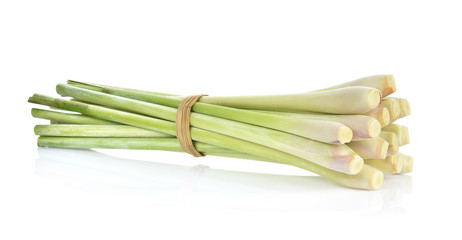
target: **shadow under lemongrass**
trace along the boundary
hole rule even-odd
[[[91,150],[39,148],[35,169],[37,175],[79,190],[118,197],[133,198],[139,201],[146,201],[152,204],[192,208],[213,208],[249,210],[307,211],[312,212],[339,212],[365,214],[388,213],[400,213],[406,211],[400,205],[404,195],[412,191],[412,176],[396,175],[386,176],[386,180],[381,189],[372,191],[351,189],[343,187],[318,176],[303,176],[245,172],[214,169],[203,165],[189,166],[143,161],[116,157]]]

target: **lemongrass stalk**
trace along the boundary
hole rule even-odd
[[[367,116],[359,115],[342,115],[324,114],[312,112],[300,113],[276,112],[268,112],[266,113],[277,114],[293,118],[298,118],[318,120],[339,122],[350,128],[353,132],[353,136],[352,140],[356,141],[368,138],[373,138],[378,136],[381,131],[381,126],[379,122],[375,118]]]
[[[409,144],[409,132],[407,127],[403,125],[393,124],[391,124],[387,126],[383,128],[382,127],[382,131],[388,132],[392,132],[396,134],[398,138],[398,142],[399,146],[403,146],[404,145]]]
[[[352,130],[343,124],[337,123],[330,121],[325,121],[313,119],[301,119],[293,118],[272,114],[232,108],[197,102],[193,107],[192,111],[226,119],[248,123],[281,131],[312,139],[317,141],[334,144],[341,144],[352,141]],[[103,86],[73,81],[69,81],[69,85],[80,88],[109,94],[141,101],[167,106],[173,108],[178,108],[182,99],[181,95],[176,97],[172,96],[159,95],[155,92],[149,92],[138,90],[120,88],[108,86]],[[323,128],[323,132],[318,130]]]
[[[407,99],[403,98],[391,98],[389,99],[394,99],[399,102],[400,108],[400,113],[399,118],[402,118],[406,116],[410,115],[410,105]]]
[[[391,94],[396,91],[396,87],[393,75],[375,75],[371,76],[365,77],[359,79],[348,82],[327,88],[319,90],[318,91],[328,90],[342,88],[352,86],[360,86],[371,87],[379,90],[381,93],[383,97],[387,96]]]
[[[364,159],[382,159],[386,157],[389,143],[380,137],[374,137],[376,138],[366,139],[349,143],[347,145],[356,152]]]
[[[381,183],[380,175],[369,169],[363,170],[355,175],[341,173],[319,165],[288,153],[262,145],[198,128],[191,127],[191,136],[193,140],[202,142],[265,158],[269,159],[275,162],[287,164],[291,165],[313,172],[345,186],[356,188],[375,189],[381,186],[379,184],[368,184],[371,183]],[[102,107],[79,103],[57,98],[53,98],[37,94],[29,98],[29,102],[56,107],[67,110],[78,112],[87,115],[138,127],[173,135],[175,132],[175,124],[171,122],[140,115]],[[353,158],[346,156],[336,155],[338,159],[349,163],[351,170],[362,169],[363,161],[359,156]],[[334,153],[338,146],[331,145]]]
[[[387,99],[383,99],[382,103],[379,105],[385,107],[388,109],[390,116],[390,122],[393,122],[398,119],[401,113],[399,102],[399,101],[389,98],[385,98]]]
[[[161,137],[175,137],[170,135],[149,130],[147,130],[130,126],[120,125],[84,125],[61,124],[57,125],[39,125],[35,126],[34,131],[36,135],[47,136],[59,136],[64,137],[68,136],[75,137],[136,137],[143,138],[150,137],[148,138]]]
[[[365,159],[365,164],[366,164],[375,168],[381,171],[386,174],[390,174],[399,173],[402,171],[404,165],[404,161],[396,156],[392,155],[388,156],[384,159]]]
[[[304,112],[308,111],[313,112],[319,112],[337,114],[361,114],[369,111],[377,107],[381,100],[381,94],[377,89],[366,87],[346,87],[344,88],[314,92],[309,92],[300,94],[249,96],[230,96],[222,97],[206,96],[201,98],[200,102],[245,109],[264,110],[270,111],[297,112],[297,111]]]
[[[358,173],[359,169],[352,168],[350,161],[346,161],[342,158],[346,157],[351,160],[357,158],[355,161],[362,161],[360,157],[352,150],[344,145],[332,145],[323,143],[291,134],[271,129],[215,117],[203,114],[196,113],[192,113],[190,119],[191,126],[219,133],[264,145],[276,149],[289,153],[328,168],[350,174]],[[172,121],[176,121],[176,109],[160,105],[117,96],[94,91],[63,84],[57,84],[57,92],[64,96],[69,96],[89,102],[93,102],[113,108],[119,109]]]
[[[399,152],[397,153],[395,153],[394,156],[395,156],[403,161],[403,167],[400,173],[408,173],[412,172],[413,166],[413,157]]]
[[[108,149],[123,149],[146,150],[158,150],[178,152],[183,152],[183,151],[177,139],[170,137],[145,137],[141,138],[135,137],[71,137],[46,136],[41,135],[37,141],[38,146],[43,147],[68,148],[72,148],[87,149],[91,148]],[[201,152],[237,152],[232,150],[205,143],[193,141],[193,143],[197,150]]]
[[[363,115],[366,115],[372,117],[373,117],[378,120],[381,125],[382,128],[390,123],[390,115],[389,111],[386,107],[382,106],[379,105],[377,108],[373,109]]]
[[[90,117],[77,114],[64,113],[60,112],[45,110],[40,109],[32,108],[31,113],[33,117],[38,118],[50,120],[60,124],[83,124],[102,125],[106,125],[117,124],[117,123],[100,119]]]
[[[80,138],[58,137],[38,137],[38,146],[49,147],[72,148],[120,148],[170,151],[181,152],[182,150],[177,140],[170,138],[157,138],[153,139],[145,138],[123,139],[109,138],[100,138],[92,140],[94,138]],[[298,167],[313,171],[315,168],[318,174],[331,180],[341,185],[353,188],[364,189],[378,189],[382,185],[383,179],[383,173],[372,167],[368,166],[364,166],[358,174],[354,175],[350,175],[341,173],[324,168],[317,165],[309,164]],[[225,149],[219,149],[219,147],[199,142],[194,142],[195,147],[201,152],[207,155],[220,156],[255,160],[286,164],[289,162],[260,157]],[[293,156],[287,155],[291,158],[298,158]]]
[[[176,152],[184,152],[176,138],[154,137],[156,138],[138,138],[94,137],[90,138],[86,137],[58,137],[40,136],[37,141],[37,145],[40,147],[67,148],[80,149],[88,149],[92,148],[101,149],[121,149],[144,150],[158,150]],[[205,155],[237,158],[262,161],[271,162],[275,162],[264,158],[223,148],[217,146],[194,141],[193,144],[198,151]]]
[[[387,151],[387,155],[389,155],[393,154],[397,152],[399,147],[398,140],[398,138],[396,134],[392,132],[381,132],[380,135],[380,137],[387,141],[389,144],[388,150]]]
[[[359,173],[355,175],[346,175],[352,177],[346,178],[342,178],[340,184],[353,188],[366,189],[378,189],[382,185],[384,176],[381,171],[368,165],[364,165]],[[341,173],[332,171],[331,173],[333,178],[340,179],[339,174],[343,174]]]

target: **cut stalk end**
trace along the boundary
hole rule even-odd
[[[369,187],[372,189],[376,189],[380,188],[383,182],[384,174],[380,171],[377,170],[372,173],[369,183]]]
[[[380,103],[382,98],[381,92],[375,89],[369,92],[367,100],[370,107],[372,109],[376,108]]]
[[[382,127],[387,126],[390,122],[390,114],[387,108],[383,106],[380,106],[376,108],[364,114],[375,118],[380,122],[381,126]]]
[[[407,173],[412,172],[413,166],[413,157],[410,156],[402,153],[396,153],[395,156],[397,156],[398,159],[400,159],[403,165],[401,171],[398,172],[400,173]]]
[[[395,92],[396,90],[396,86],[394,78],[394,76],[390,74],[391,75],[386,75],[386,84],[387,88],[383,90],[383,95],[386,96],[391,94]]]
[[[396,155],[392,155],[388,156],[384,159],[366,159],[364,163],[375,168],[381,171],[382,173],[387,174],[393,174],[398,173],[402,170],[403,166],[403,161]]]
[[[389,144],[389,147],[387,153],[389,155],[396,153],[398,151],[399,145],[398,138],[396,134],[392,132],[386,132],[384,131],[380,133],[380,137],[384,138]]]
[[[410,115],[410,105],[408,101],[407,100],[407,99],[402,98],[398,100],[400,105],[401,111],[401,113],[400,117],[404,117]]]
[[[358,155],[364,159],[385,159],[388,148],[389,143],[382,138],[380,137],[374,137],[376,138],[365,139],[358,141],[354,141],[347,144],[351,149],[355,151]]]
[[[351,129],[345,126],[342,126],[338,128],[337,136],[338,140],[341,144],[347,143],[351,141],[353,137],[353,133]],[[380,131],[380,128],[379,129]]]
[[[379,121],[374,119],[373,120],[369,122],[367,131],[370,137],[376,137],[380,134],[381,130],[381,125]]]
[[[387,99],[383,102],[386,102],[386,108],[388,109],[390,116],[390,121],[392,122],[396,120],[400,117],[401,111],[400,109],[400,105],[398,101],[393,99]]]
[[[349,163],[348,166],[348,170],[350,174],[356,174],[360,172],[364,164],[364,160],[360,157],[359,156],[355,156]]]
[[[387,126],[390,122],[391,116],[390,118],[390,114],[387,108],[382,108],[381,116],[381,120],[378,121],[381,123],[381,127]]]
[[[393,165],[393,166],[396,170],[397,174],[398,173],[402,172],[402,170],[404,166],[404,161],[403,159],[398,157],[398,159],[397,157]]]
[[[401,172],[403,173],[407,173],[412,172],[413,166],[413,157],[409,156],[408,157],[405,161],[402,162],[404,162],[403,167]]]
[[[378,144],[377,146],[378,150],[377,148],[377,153],[381,154],[379,156],[380,159],[384,159],[386,156],[388,151],[389,143],[385,141],[384,142],[383,144]]]

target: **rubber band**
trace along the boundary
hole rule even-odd
[[[203,96],[207,96],[205,93],[200,95],[193,95],[185,97],[181,102],[177,110],[176,115],[176,135],[181,147],[185,152],[190,154],[196,157],[201,157],[205,155],[200,154],[194,146],[191,138],[190,127],[190,115],[192,106]]]

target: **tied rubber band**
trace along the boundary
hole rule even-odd
[[[183,151],[192,155],[195,157],[200,157],[204,156],[196,150],[194,146],[191,138],[190,129],[190,115],[191,109],[195,102],[199,100],[203,96],[207,96],[205,93],[200,95],[194,95],[185,97],[181,102],[177,110],[176,115],[176,132],[177,138]]]

